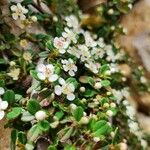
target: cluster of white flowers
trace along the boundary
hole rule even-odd
[[[112,92],[115,97],[116,97],[118,105],[121,101],[121,100],[125,99],[123,98],[128,99],[130,95],[128,88],[127,86],[126,88],[124,88],[120,90],[112,89]]]
[[[74,29],[76,31],[78,31],[79,27],[79,23],[77,17],[73,16],[75,15],[69,15],[71,16],[67,16],[65,19],[66,23],[67,21],[67,26]]]
[[[5,116],[5,112],[3,112],[7,109],[8,105],[8,102],[7,101],[3,101],[0,97],[0,119],[1,121],[4,117]],[[0,96],[4,94],[5,92],[4,88],[2,87],[0,87]]]
[[[114,73],[118,71],[116,64],[115,66],[115,61],[120,58],[120,54],[118,52],[117,56],[113,51],[113,49],[111,45],[106,45],[103,38],[98,38],[100,39],[95,40],[97,37],[92,36],[92,34],[90,32],[80,29],[80,25],[77,18],[74,16],[72,15],[65,18],[65,19],[67,27],[65,27],[61,37],[55,37],[53,43],[54,41],[54,47],[57,48],[60,53],[61,54],[68,53],[75,56],[83,62],[85,62],[85,66],[94,73],[96,74],[99,72],[100,64],[101,63],[96,63],[97,60],[103,58],[105,55],[108,62],[113,62],[110,67],[110,73]],[[77,37],[81,34],[84,36],[85,42],[84,44],[78,44],[77,46],[73,45],[77,43]],[[73,76],[74,73],[72,71],[71,75],[70,72],[69,75]],[[69,69],[64,68],[64,66],[63,65],[64,70],[68,70],[68,73],[69,71]],[[75,73],[76,71],[76,67],[74,71]],[[68,61],[67,65],[69,63]]]
[[[61,85],[56,85],[55,88],[55,93],[56,95],[60,95],[63,94],[67,96],[67,99],[71,101],[75,99],[75,95],[74,94],[75,88],[73,84],[71,83],[67,83],[63,78],[59,78],[59,84]]]

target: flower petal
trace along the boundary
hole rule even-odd
[[[59,51],[62,55],[63,54],[67,51],[64,49],[59,49]]]
[[[0,111],[0,120],[2,120],[4,118],[5,114],[5,112],[4,111]]]
[[[19,19],[18,18],[18,14],[16,13],[12,13],[12,18],[15,20]]]
[[[0,87],[0,95],[3,95],[5,91],[3,87]]]
[[[63,78],[59,78],[59,82],[62,86],[63,85],[65,84],[65,80]]]
[[[8,105],[8,102],[6,101],[1,101],[0,104],[0,110],[4,110],[7,109]]]
[[[68,94],[67,95],[67,99],[71,101],[75,99],[75,95],[72,93]]]
[[[45,80],[46,78],[44,74],[42,73],[38,73],[37,75],[40,80]]]
[[[13,5],[10,7],[11,11],[16,11],[17,10],[17,6],[15,5]]]
[[[56,85],[54,90],[56,95],[61,95],[62,91],[62,90],[61,86],[57,85]]]
[[[45,72],[46,68],[47,67],[43,64],[38,64],[37,69],[39,72]]]
[[[72,93],[73,91],[74,93],[75,88],[73,84],[71,83],[68,85]]]
[[[56,74],[54,74],[50,76],[49,79],[50,82],[56,81],[58,79],[58,75]]]
[[[54,70],[54,66],[51,64],[50,64],[46,65],[46,67],[47,69],[51,70],[52,73]]]
[[[70,70],[69,73],[70,76],[75,76],[75,75],[74,71]]]
[[[25,20],[26,18],[26,17],[24,14],[20,14],[20,20]]]

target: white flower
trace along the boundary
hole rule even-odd
[[[97,43],[100,48],[104,48],[106,46],[104,42],[104,39],[100,37],[97,42]]]
[[[145,84],[147,81],[147,79],[143,76],[142,75],[140,79],[141,83]]]
[[[113,51],[111,46],[110,45],[106,45],[108,46],[105,46],[105,48],[107,55],[107,59],[106,57],[107,61],[112,61],[113,63],[116,59],[116,57]]]
[[[0,95],[3,95],[5,91],[3,87],[0,87]]]
[[[119,68],[117,64],[113,63],[111,63],[109,67],[110,68],[110,72],[113,73],[120,71],[119,70]]]
[[[71,101],[75,99],[75,96],[73,92],[75,91],[75,88],[73,84],[71,83],[66,83],[66,81],[64,79],[60,78],[59,81],[60,85],[56,85],[55,88],[55,94],[58,95],[64,94],[67,95],[67,99]]]
[[[76,34],[71,30],[67,28],[63,29],[65,30],[62,34],[63,37],[67,39],[67,41],[71,42],[72,40],[73,43],[77,43],[77,41]]]
[[[36,112],[35,114],[35,118],[40,121],[40,120],[44,120],[47,116],[45,111],[39,110],[41,111]]]
[[[69,46],[69,42],[67,41],[62,37],[55,37],[54,40],[54,46],[58,49],[61,54],[63,54],[67,51],[65,49]]]
[[[20,72],[20,68],[13,68],[13,70],[12,68],[8,74],[9,76],[13,78],[13,80],[18,80]]]
[[[0,98],[0,120],[2,120],[4,118],[5,114],[4,110],[6,110],[8,106],[8,102],[6,101],[2,101]]]
[[[90,33],[86,31],[84,34],[85,42],[86,46],[89,47],[95,47],[97,44],[93,39],[90,34]]]
[[[105,53],[105,51],[101,48],[95,47],[91,50],[91,54],[95,56],[94,57],[95,59],[102,58],[103,58],[103,57]]]
[[[120,102],[123,98],[123,95],[121,91],[119,90],[117,90],[113,89],[112,91],[113,95],[117,98],[117,102],[120,103]]]
[[[130,119],[134,119],[135,117],[136,111],[134,107],[130,105],[129,105],[127,106],[126,107],[126,113]]]
[[[138,131],[139,129],[138,123],[134,121],[130,120],[128,120],[128,125],[130,129],[130,131],[134,133]]]
[[[79,50],[75,47],[70,47],[67,51],[68,53],[77,57],[78,58],[80,58]]]
[[[28,12],[28,9],[27,9],[20,4],[22,3],[17,3],[17,5],[12,5],[10,8],[13,13],[12,14],[13,19],[15,20],[20,19],[21,20],[25,20],[26,18],[25,14],[29,13]]]
[[[70,27],[71,27],[76,30],[79,28],[79,23],[77,17],[73,15],[69,15],[71,16],[67,16],[65,19],[67,23],[67,26]]]
[[[91,61],[88,61],[85,65],[86,67],[94,73],[97,74],[98,72],[99,67],[98,64],[95,63]]]
[[[74,76],[76,71],[77,71],[77,67],[74,63],[74,61],[70,58],[67,60],[62,60],[61,63],[62,61],[64,71],[68,72],[70,76]]]
[[[87,47],[84,45],[78,45],[79,53],[81,60],[81,61],[85,62],[83,61],[88,61],[89,60],[91,56],[89,51]]]
[[[38,71],[37,75],[39,79],[43,80],[48,79],[48,81],[53,82],[57,80],[58,79],[58,75],[56,74],[54,74],[54,66],[51,64],[46,65],[42,64],[39,64],[37,67],[37,71]]]

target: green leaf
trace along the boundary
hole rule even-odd
[[[72,127],[70,127],[65,134],[61,139],[61,140],[59,141],[64,142],[69,139],[72,134],[74,130],[74,128]]]
[[[44,52],[39,53],[39,56],[42,58],[47,58],[49,53],[48,51],[44,51]]]
[[[22,108],[20,107],[15,107],[11,109],[13,110],[9,112],[6,117],[9,119],[14,119],[18,117],[22,112]]]
[[[5,81],[4,80],[0,80],[0,87],[4,87],[5,85]]]
[[[11,145],[11,150],[15,150],[16,148],[16,143],[18,131],[15,129],[11,131],[11,142],[10,147]]]
[[[57,150],[56,146],[52,145],[51,144],[48,148],[48,150]]]
[[[23,132],[19,132],[18,135],[18,139],[22,144],[26,144],[27,140],[26,134]]]
[[[111,132],[111,129],[110,125],[106,124],[104,125],[99,129],[92,134],[96,137],[99,137],[103,135],[106,135]]]
[[[41,107],[39,103],[35,100],[29,100],[28,104],[27,105],[27,110],[33,115],[38,111],[42,108]]]
[[[4,93],[3,98],[3,100],[7,101],[9,104],[14,104],[15,100],[15,94],[13,90],[8,90]]]
[[[24,111],[22,114],[21,120],[25,122],[27,122],[32,121],[35,117],[28,112],[29,111]]]
[[[65,150],[76,150],[75,146],[71,145],[66,145],[64,149]]]
[[[37,77],[37,72],[34,70],[30,70],[30,75],[37,80],[39,80],[38,75]]]
[[[79,122],[83,116],[83,112],[84,112],[83,108],[80,106],[78,107],[74,110],[73,115],[77,122],[78,121]]]
[[[105,120],[101,120],[99,121],[94,124],[92,129],[94,130],[92,131],[97,131],[99,129],[103,126],[107,124],[107,121]]]
[[[106,64],[105,64],[101,66],[100,71],[102,74],[106,72],[108,69],[109,71],[109,66]]]
[[[67,79],[66,82],[68,83],[72,83],[75,87],[76,89],[78,87],[78,83],[76,79],[71,77]]]
[[[21,3],[24,5],[27,5],[32,4],[33,0],[25,0]]]
[[[101,82],[102,86],[106,87],[110,85],[110,81],[108,80],[104,80],[102,81]]]
[[[46,42],[46,46],[49,50],[53,50],[54,48],[52,42],[50,40]]]
[[[96,121],[94,118],[90,118],[88,125],[88,128],[92,130],[94,125],[95,125]]]
[[[88,77],[88,83],[92,86],[96,85],[95,84],[95,82],[93,78],[92,77]]]
[[[62,117],[63,117],[64,113],[63,111],[60,111],[55,113],[55,118],[56,116],[59,121]]]
[[[49,130],[50,126],[50,123],[48,121],[44,120],[39,122],[37,123],[39,124],[37,124],[40,129],[45,132]]]
[[[33,126],[32,127],[29,131],[28,130],[27,137],[28,141],[34,142],[42,133],[42,131],[37,124]]]
[[[86,97],[92,97],[98,93],[94,90],[92,89],[86,89],[86,91],[82,94]]]

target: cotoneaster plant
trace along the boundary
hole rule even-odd
[[[10,149],[14,150],[17,148],[23,150],[43,149],[54,150],[79,150],[83,149],[87,150],[108,149],[130,149],[145,150],[147,146],[146,137],[139,125],[136,118],[136,109],[129,104],[128,100],[132,91],[128,85],[126,73],[121,70],[121,66],[126,64],[128,59],[126,53],[121,49],[116,47],[114,43],[110,42],[106,37],[100,36],[95,33],[83,28],[80,23],[84,17],[74,1],[70,0],[58,1],[60,0],[40,1],[25,0],[17,3],[14,1],[9,2],[9,7],[10,16],[21,30],[21,34],[12,34],[8,28],[7,21],[3,19],[1,28],[0,65],[0,94],[1,98],[0,103],[0,119],[6,118],[8,122],[4,126],[12,128]],[[44,29],[43,33],[34,33],[27,30],[29,28],[37,24]],[[141,72],[139,83],[145,87],[145,91],[148,91],[149,86],[145,78]],[[110,7],[115,7],[121,0],[116,2]],[[108,6],[107,10],[111,11]],[[139,68],[139,71],[143,70]],[[131,4],[130,0],[128,3]]]

